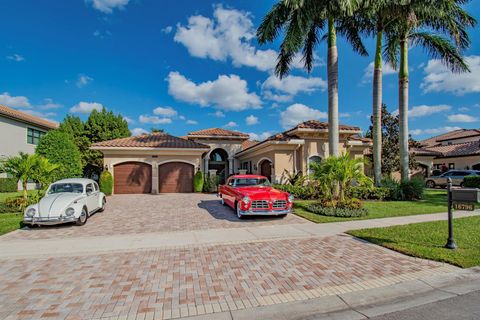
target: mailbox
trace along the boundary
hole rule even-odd
[[[460,189],[452,189],[452,201],[457,202],[471,203],[475,203],[480,202],[480,189],[472,188],[462,188]]]

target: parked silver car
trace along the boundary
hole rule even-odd
[[[457,186],[463,186],[463,181],[466,176],[476,175],[480,175],[480,171],[474,170],[450,170],[440,175],[428,177],[426,181],[426,186],[429,188],[434,188],[438,186],[443,187],[447,186],[447,178],[451,178],[452,182],[452,185]]]

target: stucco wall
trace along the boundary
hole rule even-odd
[[[432,164],[444,164],[448,167],[450,162],[455,164],[455,169],[468,169],[466,168],[471,169],[473,165],[479,164],[480,162],[480,155],[476,155],[478,156],[459,157],[434,159]]]
[[[47,130],[39,128],[33,125],[28,125],[24,123],[0,116],[0,158],[15,156],[20,152],[28,153],[31,154],[35,152],[35,145],[27,143],[27,128],[31,128],[42,131],[46,132]]]

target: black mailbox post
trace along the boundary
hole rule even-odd
[[[445,247],[449,249],[456,249],[457,246],[453,238],[453,222],[452,209],[455,205],[455,209],[466,210],[474,210],[476,203],[480,202],[480,189],[468,188],[452,189],[452,183],[450,177],[447,180],[448,204],[448,234],[449,232],[447,243]]]

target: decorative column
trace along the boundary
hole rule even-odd
[[[159,179],[158,170],[158,164],[155,160],[155,162],[151,163],[152,167],[151,174],[152,172],[151,182],[152,180],[152,188],[151,193],[154,194],[158,194]]]
[[[209,166],[209,159],[210,158],[206,157],[204,159],[204,173],[207,173],[209,169],[208,170]]]
[[[230,158],[228,159],[229,163],[229,174],[233,174],[234,172],[234,159],[232,158]]]

